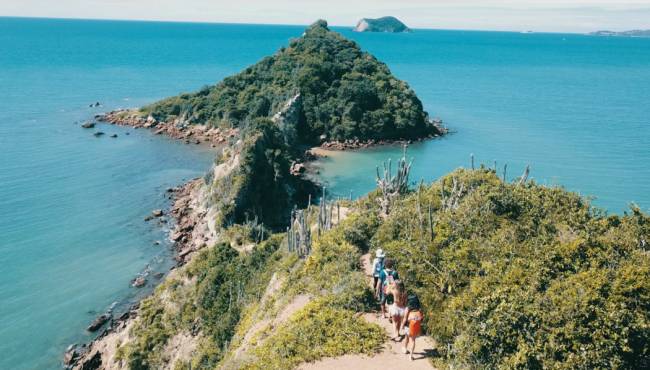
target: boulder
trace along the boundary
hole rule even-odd
[[[69,366],[73,365],[76,361],[78,359],[79,355],[76,349],[76,345],[72,344],[67,348],[65,353],[64,354],[63,362],[64,366]]]
[[[104,313],[96,318],[87,328],[88,331],[93,332],[97,331],[100,328],[111,318],[111,314]]]
[[[96,370],[101,368],[102,366],[102,361],[101,354],[98,350],[91,355],[86,357],[86,359],[79,364],[78,368],[82,370]]]
[[[109,136],[112,138],[116,138],[119,136],[117,134],[113,134]]]
[[[152,210],[152,215],[155,217],[161,217],[165,214],[164,213],[162,209],[157,209],[153,211]]]
[[[171,235],[171,239],[176,242],[182,239],[183,235],[184,236],[182,232],[177,232]]]
[[[93,122],[86,122],[80,126],[85,129],[93,128],[95,127],[95,123]]]
[[[132,285],[134,287],[138,288],[142,287],[146,284],[146,280],[144,277],[140,276],[133,280]]]
[[[96,137],[99,137],[105,134],[104,133],[104,132],[98,131],[99,132],[95,132],[93,135]]]

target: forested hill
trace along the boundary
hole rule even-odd
[[[320,20],[309,27],[301,37],[294,40],[274,54],[213,86],[206,86],[197,92],[171,97],[143,108],[142,112],[162,121],[178,120],[193,124],[205,124],[221,127],[241,127],[259,117],[271,117],[290,101],[298,96],[299,114],[295,125],[299,140],[306,143],[316,142],[323,134],[327,140],[415,139],[441,133],[430,122],[421,102],[407,83],[394,77],[387,66],[368,53],[361,50],[357,44],[330,30],[326,21]]]

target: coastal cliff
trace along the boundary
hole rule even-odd
[[[387,17],[376,18],[378,19],[366,18],[359,20],[357,24],[353,30],[356,32],[388,32],[393,33],[408,32],[412,31],[402,22],[396,18],[391,16],[385,16]]]

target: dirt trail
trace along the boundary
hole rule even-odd
[[[427,358],[431,356],[435,353],[434,341],[429,336],[422,336],[417,339],[414,355],[414,360],[410,361],[408,356],[402,352],[403,342],[395,342],[389,339],[393,332],[391,325],[387,319],[382,319],[379,314],[371,313],[367,313],[362,316],[369,322],[375,323],[384,328],[386,332],[387,340],[382,351],[371,357],[363,355],[347,355],[335,358],[327,358],[313,363],[303,364],[298,368],[302,370],[332,370],[339,369],[372,370],[382,369],[435,370]],[[370,280],[372,274],[370,254],[363,255],[361,260],[363,267]]]

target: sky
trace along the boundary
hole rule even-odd
[[[326,19],[331,25],[352,26],[362,17],[396,16],[412,28],[495,30],[565,32],[586,32],[605,29],[612,30],[650,29],[650,0],[440,0],[330,0],[324,1],[304,0],[83,0],[0,0],[0,16],[146,20],[188,21],[205,22],[279,24],[309,24],[320,18]]]

